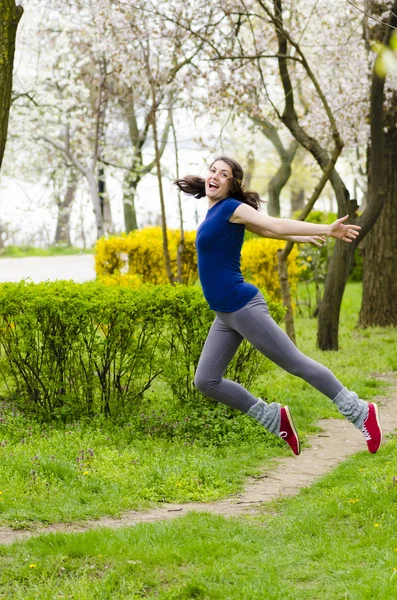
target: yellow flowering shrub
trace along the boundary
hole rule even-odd
[[[118,272],[112,275],[107,275],[105,274],[100,276],[100,281],[106,285],[115,285],[133,288],[137,288],[141,286],[143,282],[141,277],[139,275],[127,273],[128,274],[122,274]]]
[[[97,242],[95,262],[97,275],[103,283],[129,285],[136,288],[139,284],[138,279],[129,279],[137,276],[141,282],[159,284],[168,283],[168,280],[162,246],[162,232],[160,227],[153,227],[134,231],[127,235],[113,236],[107,239],[103,238]],[[197,266],[197,260],[195,246],[195,231],[187,231],[185,235],[185,245],[182,258],[183,264],[182,279],[185,284],[193,282],[198,279]],[[172,269],[175,276],[177,273],[177,250],[180,238],[180,230],[168,230],[168,242]]]
[[[268,293],[274,299],[280,300],[281,294],[278,272],[278,263],[277,250],[285,247],[286,241],[263,238],[255,238],[246,241],[243,245],[241,256],[241,267],[243,275],[247,281],[252,283]],[[292,292],[295,290],[301,268],[297,263],[298,251],[296,244],[288,258],[288,277]]]
[[[164,284],[168,282],[162,246],[162,233],[160,227],[153,227],[134,231],[127,235],[114,236],[107,239],[103,238],[97,242],[96,251],[96,271],[99,278],[104,284],[128,286],[135,288],[144,283]],[[242,272],[247,281],[251,282],[267,292],[272,298],[279,300],[281,295],[277,267],[277,250],[285,246],[285,242],[277,240],[261,238],[253,238],[244,242],[242,250],[241,263]],[[197,260],[195,245],[196,231],[185,232],[185,246],[183,256],[183,284],[192,283],[198,279]],[[288,263],[289,279],[292,291],[295,289],[301,267],[297,263],[298,251],[296,245],[289,256]],[[168,230],[168,241],[172,268],[175,276],[177,272],[176,257],[180,235],[179,230]]]

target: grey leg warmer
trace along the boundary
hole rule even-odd
[[[280,428],[280,411],[281,405],[275,402],[269,404],[260,399],[258,401],[255,405],[250,408],[247,414],[256,420],[260,423],[270,432],[275,434],[279,434]]]
[[[368,413],[368,403],[359,398],[356,393],[343,388],[332,401],[337,405],[339,412],[351,422],[359,429],[361,429]]]

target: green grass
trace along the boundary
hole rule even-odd
[[[22,246],[10,245],[0,249],[0,258],[19,258],[33,256],[57,256],[83,254],[93,254],[95,251],[92,247],[84,250],[81,248],[70,246],[61,245],[57,246],[52,246],[47,248],[43,248],[31,246]]]
[[[4,597],[29,599],[34,598],[116,599],[129,598],[236,600],[290,599],[313,600],[391,600],[397,598],[397,475],[396,466],[397,440],[393,439],[375,457],[363,452],[351,458],[312,487],[304,490],[296,497],[265,505],[259,516],[230,520],[206,514],[193,514],[167,523],[143,524],[117,531],[103,530],[77,534],[51,534],[0,549],[0,587]]]
[[[30,425],[25,431],[14,423],[7,433],[1,432],[0,463],[0,523],[10,525],[17,529],[28,528],[38,522],[47,523],[95,518],[105,515],[118,515],[126,510],[146,507],[155,502],[180,502],[216,500],[239,491],[248,475],[258,474],[258,465],[265,459],[269,462],[270,458],[285,451],[280,445],[267,447],[264,442],[253,446],[244,443],[237,451],[235,446],[222,447],[190,445],[178,440],[138,439],[129,428],[103,428],[78,425],[70,427],[39,430],[39,426]]]

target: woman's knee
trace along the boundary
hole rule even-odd
[[[211,395],[211,391],[212,391],[216,388],[218,383],[211,379],[203,373],[197,371],[194,378],[194,385],[199,391],[205,395]]]

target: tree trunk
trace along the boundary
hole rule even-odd
[[[123,188],[123,205],[125,228],[126,233],[128,233],[139,228],[138,227],[136,213],[135,202],[136,190],[141,178],[135,171],[131,170],[127,174],[124,179]]]
[[[362,303],[359,320],[361,326],[397,326],[397,279],[396,275],[397,253],[397,126],[392,129],[387,131],[384,135],[385,202],[382,212],[375,225],[368,235],[363,245],[363,286]],[[394,106],[394,114],[396,111],[396,106]]]
[[[177,274],[176,281],[179,283],[183,283],[183,257],[185,246],[184,226],[181,193],[178,187],[177,195],[178,199],[178,208],[180,228],[180,237],[177,250]],[[175,157],[175,171],[176,179],[180,179],[179,164],[179,153],[177,136],[173,118],[173,113],[171,109],[171,126],[173,137]]]
[[[167,230],[164,195],[162,183],[161,160],[161,156],[157,132],[157,117],[155,108],[152,109],[151,121],[153,132],[153,136],[155,151],[155,157],[157,174],[159,190],[159,194],[161,209],[162,236],[163,242],[163,251],[168,278],[171,284],[174,284],[174,275],[171,267],[171,263],[168,245]],[[155,102],[153,97],[153,107],[155,107]],[[152,86],[152,92],[154,97],[154,91]]]
[[[280,195],[283,188],[288,181],[291,175],[291,165],[299,146],[298,142],[294,140],[288,149],[283,151],[281,158],[281,164],[275,175],[273,176],[268,185],[268,195],[269,199],[268,206],[268,215],[275,217],[280,217]]]
[[[72,174],[63,202],[59,199],[57,202],[58,208],[58,215],[57,224],[54,242],[56,244],[65,244],[69,247],[71,245],[70,232],[70,219],[73,202],[74,202],[77,185],[76,176]]]
[[[291,191],[291,216],[293,216],[297,211],[301,211],[303,209],[304,205],[304,191],[301,187],[298,191],[294,190]]]
[[[278,271],[283,305],[288,309],[285,317],[286,333],[291,340],[296,346],[296,339],[292,307],[290,289],[288,275],[287,257],[282,250],[278,250]]]
[[[95,219],[97,231],[97,239],[99,239],[105,235],[102,216],[101,208],[100,199],[98,191],[98,186],[96,177],[94,172],[87,169],[85,173],[89,186]]]
[[[109,199],[106,188],[106,184],[105,171],[103,165],[100,165],[98,171],[98,192],[100,200],[101,211],[104,228],[106,233],[113,233],[113,226],[111,210]]]
[[[325,284],[323,298],[319,304],[318,323],[317,342],[320,349],[325,350],[338,350],[338,333],[340,312],[340,308],[346,284],[350,271],[354,250],[357,244],[353,243],[346,243],[337,239],[329,266]]]
[[[9,116],[11,101],[15,47],[16,34],[19,21],[23,13],[23,6],[16,6],[15,0],[0,0],[0,104],[0,170],[2,164],[5,148],[7,136]]]
[[[255,166],[255,158],[251,149],[248,153],[247,158],[247,163],[246,167],[244,171],[244,177],[245,181],[246,189],[250,189],[253,173]]]

